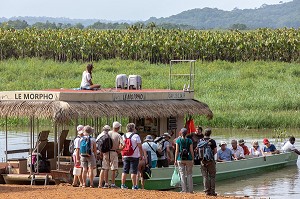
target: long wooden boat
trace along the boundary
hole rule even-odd
[[[34,177],[32,175],[28,174],[2,174],[3,177],[6,184],[18,184],[25,185],[36,184],[34,185],[43,184],[55,184],[54,180],[53,180],[51,175],[47,174],[35,174]]]
[[[216,180],[223,180],[230,179],[236,177],[243,176],[255,173],[276,170],[288,166],[297,164],[298,155],[293,152],[290,153],[284,153],[272,155],[264,157],[250,158],[242,160],[221,163],[217,163],[217,173]],[[170,166],[169,168],[152,168],[152,178],[145,181],[145,189],[156,190],[165,190],[174,188],[170,186],[171,177],[174,170],[174,166]],[[193,182],[198,185],[202,185],[202,177],[201,173],[200,166],[196,165],[193,168]],[[120,186],[120,182],[122,171],[121,167],[118,171],[118,175],[116,178],[116,184]],[[126,184],[127,186],[131,187],[131,180],[128,174]],[[99,178],[95,178],[94,183],[95,186],[98,185]]]

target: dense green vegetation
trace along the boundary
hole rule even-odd
[[[214,62],[197,62],[196,67],[196,83],[195,94],[196,98],[208,104],[214,114],[214,118],[209,121],[201,117],[196,118],[196,121],[206,126],[219,127],[255,128],[300,127],[300,94],[299,90],[300,80],[300,68],[298,63],[267,62],[257,61],[232,63],[223,61],[216,61]],[[26,59],[0,61],[0,70],[2,75],[0,79],[0,90],[31,90],[53,88],[77,88],[80,84],[82,72],[85,68],[86,63],[76,62],[66,62],[60,63],[49,60],[33,59]],[[101,84],[103,88],[110,88],[115,86],[115,75],[123,73],[128,74],[138,74],[142,76],[143,82],[143,88],[168,88],[169,70],[168,65],[162,64],[154,65],[147,62],[143,62],[114,59],[112,60],[105,60],[94,63],[93,82]],[[184,83],[187,83],[187,79],[178,77],[174,82],[175,89],[182,89]],[[179,64],[174,67],[174,71],[180,73],[187,72],[188,65]]]
[[[41,22],[37,22],[31,25],[30,25],[26,22],[28,21],[16,19],[18,20],[9,20],[0,24],[0,28],[7,29],[13,29],[20,30],[28,28],[45,29],[71,29],[69,28],[86,29],[105,30],[118,29],[116,30],[126,29],[134,27],[137,27],[145,29],[159,28],[168,29],[196,29],[192,26],[188,25],[178,24],[164,23],[156,25],[155,23],[151,22],[147,24],[145,24],[141,22],[137,22],[133,24],[125,23],[106,23],[98,21],[91,25],[86,26],[86,28],[83,24],[79,23],[74,24],[68,23],[57,23],[57,24],[54,22],[52,23],[48,21],[44,22],[46,23]]]
[[[300,7],[300,0],[293,0],[293,1],[285,3],[274,5],[269,5],[263,4],[260,8],[254,9],[246,9],[242,10],[237,8],[231,11],[225,11],[214,8],[205,8],[201,9],[197,8],[164,18],[157,18],[153,17],[146,21],[146,23],[153,22],[157,24],[164,23],[185,24],[194,26],[198,29],[219,29],[217,28],[225,29],[229,27],[234,24],[244,24],[251,29],[268,27],[269,28],[276,28],[289,27],[300,28],[300,17],[299,13]]]
[[[73,29],[49,29],[45,30],[31,29],[20,30],[6,29],[0,29],[0,60],[12,58],[17,58],[36,57],[61,61],[96,61],[106,59],[112,59],[116,58],[126,60],[148,61],[151,63],[167,63],[172,59],[199,59],[207,61],[222,60],[234,62],[237,61],[248,61],[255,60],[296,62],[300,60],[300,29],[259,29],[255,31],[207,31],[185,30],[144,29],[134,26],[126,30],[108,30],[104,31]]]

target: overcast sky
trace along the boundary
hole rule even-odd
[[[258,8],[263,4],[277,4],[281,1],[285,3],[292,0],[0,0],[0,17],[29,16],[65,17],[76,19],[95,19],[118,20],[145,20],[151,17],[167,17],[189,9],[209,7],[212,8],[216,8],[224,10],[231,10],[235,8],[243,9],[248,8]]]

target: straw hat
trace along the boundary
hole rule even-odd
[[[83,127],[83,125],[79,125],[78,124],[77,129],[78,134],[83,134],[84,125]]]

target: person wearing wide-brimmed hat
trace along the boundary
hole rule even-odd
[[[250,153],[250,152],[248,148],[245,144],[245,143],[244,139],[240,139],[238,142],[240,147],[241,146],[242,147],[244,151],[244,155],[249,155]]]
[[[86,184],[87,174],[89,170],[89,176],[90,182],[92,182],[93,182],[94,176],[93,172],[92,172],[96,166],[96,157],[97,155],[96,140],[91,136],[94,132],[94,128],[88,125],[83,128],[83,136],[80,140],[80,143],[84,142],[90,142],[90,154],[87,156],[83,156],[85,155],[81,154],[81,160],[80,158],[81,164],[81,165],[83,168],[82,175],[83,183],[82,187],[86,187]],[[93,187],[93,184],[91,183],[89,187]]]
[[[141,188],[144,189],[145,183],[144,175],[143,174],[145,169],[155,168],[157,163],[157,157],[156,153],[157,149],[157,144],[153,142],[153,139],[151,135],[147,135],[144,140],[144,144],[143,142],[142,147],[144,154],[144,156],[145,158],[139,161],[139,167],[138,167],[140,179],[141,179]]]
[[[255,157],[265,156],[264,155],[263,151],[260,147],[258,141],[253,141],[252,143],[252,147],[250,149],[250,156]]]
[[[83,135],[83,130],[84,126],[82,125],[78,125],[77,128],[77,136],[74,140],[73,142],[74,144],[74,150],[73,154],[74,168],[76,167],[80,167],[80,140]],[[80,183],[80,186],[82,186],[82,177],[80,174],[79,176],[75,175],[74,176],[72,185],[75,187],[78,186],[78,179]]]
[[[220,162],[224,162],[231,161],[237,159],[230,149],[228,148],[227,147],[227,143],[224,141],[220,141],[222,142],[218,145],[222,148],[218,150],[217,155],[217,161]]]
[[[156,153],[157,151],[157,146],[156,142],[155,144],[151,135],[147,135],[144,140],[144,143],[142,145],[143,150],[148,151],[152,152],[151,153],[151,168],[155,168],[156,167],[158,158]]]

